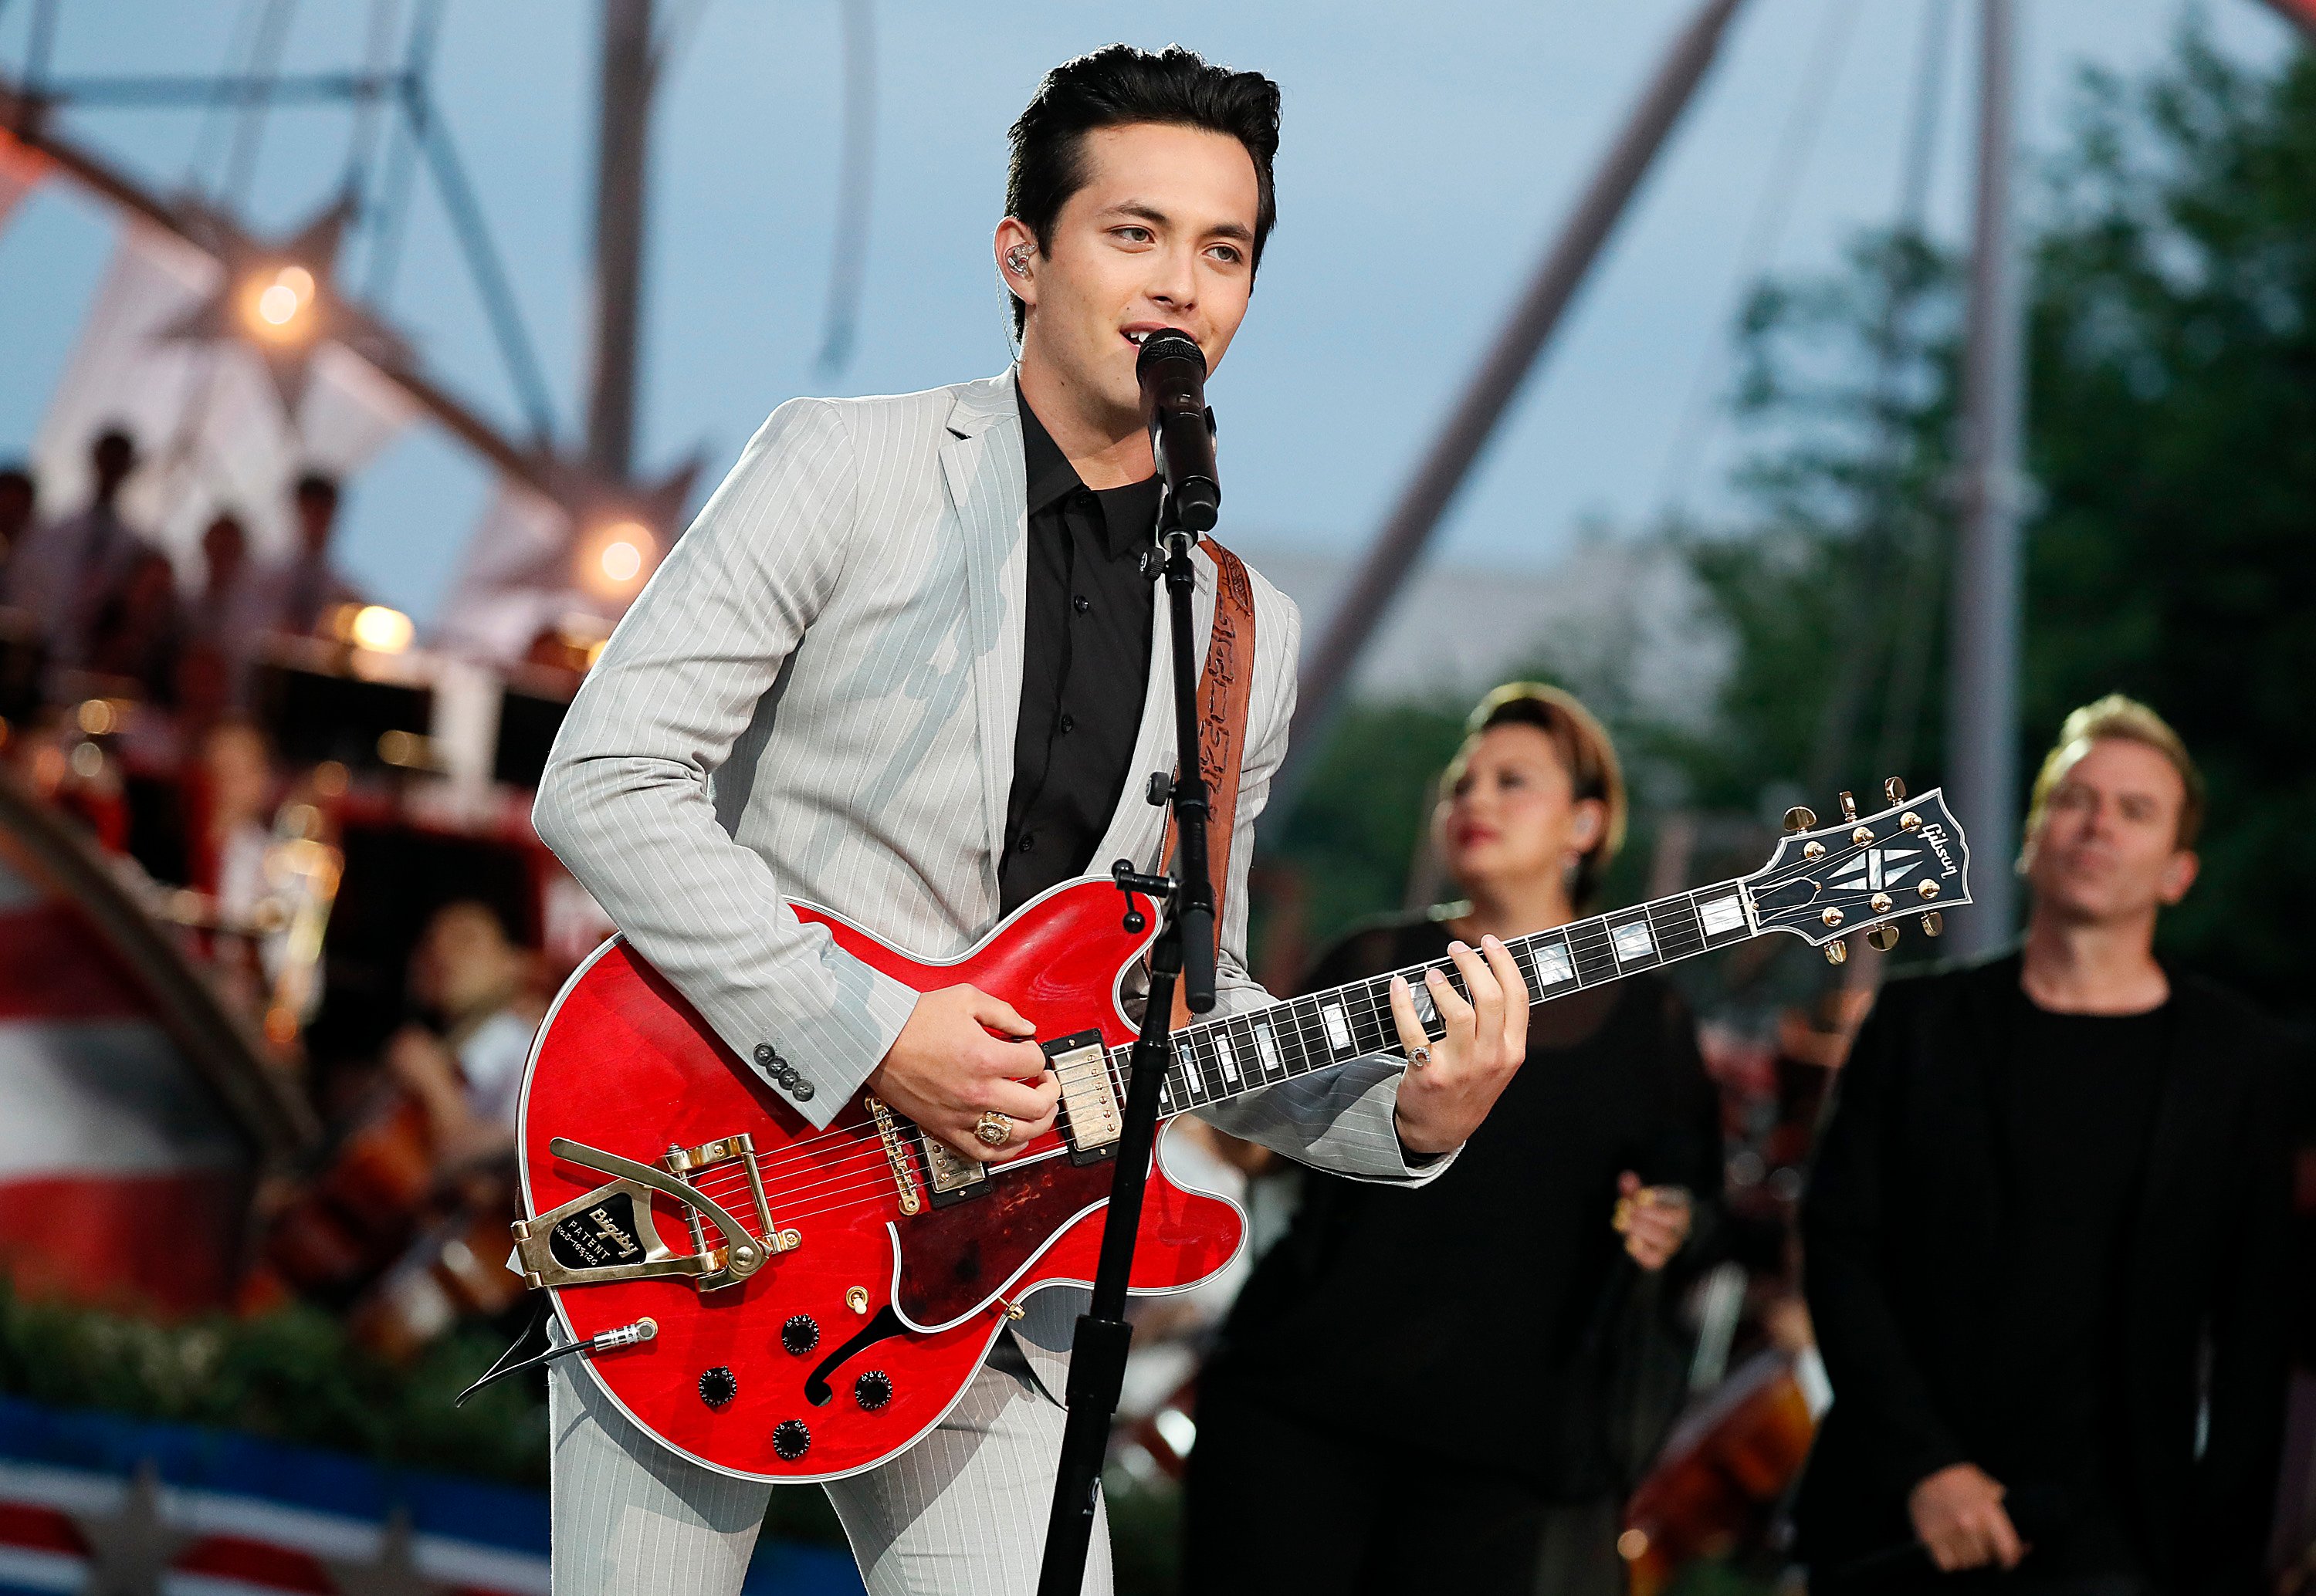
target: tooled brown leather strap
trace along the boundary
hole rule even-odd
[[[1219,960],[1225,924],[1231,858],[1255,657],[1255,616],[1251,580],[1242,560],[1210,537],[1201,540],[1216,570],[1216,593],[1208,649],[1197,689],[1200,768],[1209,792],[1208,857],[1214,882],[1216,944]],[[1161,857],[1171,865],[1176,845],[1175,823],[1170,811]],[[1190,1019],[1177,985],[1172,1024],[1180,1027]]]

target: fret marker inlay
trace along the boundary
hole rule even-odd
[[[1548,988],[1573,979],[1575,971],[1570,953],[1564,943],[1555,941],[1535,948],[1533,954],[1539,988]]]
[[[1654,946],[1647,924],[1643,921],[1635,921],[1617,927],[1612,934],[1612,942],[1619,962],[1628,963],[1652,956]]]
[[[1225,1080],[1234,1085],[1237,1084],[1240,1078],[1233,1043],[1226,1035],[1217,1033],[1213,1039],[1220,1060]]]
[[[1717,936],[1742,928],[1746,923],[1741,903],[1734,893],[1706,901],[1699,906],[1700,919],[1707,936]]]
[[[1282,1068],[1271,1030],[1268,1023],[1255,1022],[1252,1026],[1261,1067],[1266,1075],[1278,1073]]]
[[[1339,1053],[1351,1051],[1353,1044],[1350,1029],[1342,1007],[1339,1004],[1322,1005],[1322,1015],[1330,1045]]]

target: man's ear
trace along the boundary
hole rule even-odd
[[[1035,264],[1042,253],[1033,231],[1017,217],[1008,217],[998,225],[993,236],[993,260],[1001,283],[1028,308],[1034,309],[1037,295]],[[1017,260],[1024,269],[1014,270]]]
[[[2177,906],[2191,888],[2200,871],[2200,857],[2193,851],[2182,848],[2174,852],[2160,876],[2158,892],[2160,901],[2166,907]]]

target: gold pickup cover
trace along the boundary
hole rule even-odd
[[[1066,1115],[1066,1137],[1074,1150],[1084,1154],[1117,1142],[1122,1133],[1122,1114],[1107,1065],[1107,1049],[1097,1040],[1050,1056],[1050,1064],[1060,1084],[1062,1104]]]

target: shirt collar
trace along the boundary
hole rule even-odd
[[[1083,486],[1082,479],[1041,422],[1016,383],[1016,397],[1021,422],[1028,491],[1026,510],[1032,516],[1056,504]],[[1113,557],[1125,557],[1147,545],[1154,536],[1160,496],[1160,482],[1155,474],[1145,481],[1095,493],[1100,503],[1102,542]]]
[[[1028,489],[1028,511],[1037,514],[1082,485],[1080,478],[1016,385],[1016,395],[1022,430]]]

